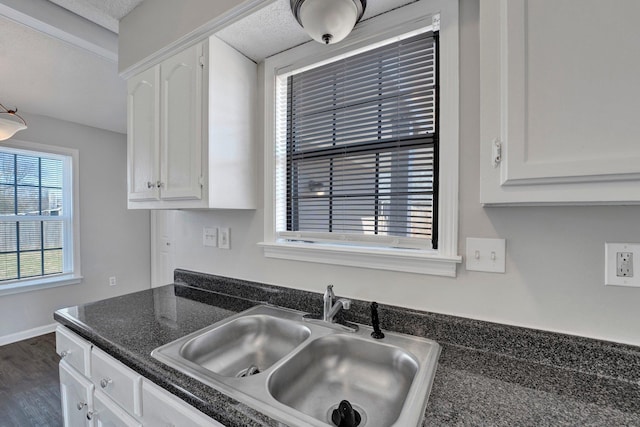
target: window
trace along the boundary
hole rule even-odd
[[[78,260],[73,249],[77,246],[74,234],[77,222],[74,218],[73,169],[74,155],[27,150],[8,147],[0,147],[0,294],[13,292],[17,289],[54,283],[63,285],[73,276],[76,280],[79,270]]]
[[[456,263],[462,260],[457,254],[458,90],[457,2],[426,0],[405,6],[367,21],[365,26],[357,27],[346,41],[331,47],[304,45],[267,59],[265,63],[265,175],[265,240],[262,244],[266,257],[272,257],[439,275],[455,276]]]
[[[277,227],[278,235],[284,239],[426,249],[437,248],[437,191],[436,166],[438,143],[437,130],[437,33],[430,31],[306,71],[290,75],[283,85],[280,109],[286,109],[286,131],[277,141],[277,151],[286,152],[286,177],[277,193],[278,209],[282,210]]]

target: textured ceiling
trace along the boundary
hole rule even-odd
[[[0,15],[0,80],[2,84],[0,102],[9,107],[18,107],[22,112],[47,116],[122,133],[126,133],[126,82],[119,77],[116,63],[79,47],[68,43]],[[226,28],[217,35],[225,41],[257,62],[267,57],[310,40],[292,16],[288,0],[275,0],[254,15],[243,19]],[[71,11],[70,17],[78,15],[114,32],[118,32],[118,20],[142,2],[142,0],[51,0],[51,2]],[[414,0],[368,0],[365,19],[409,3]],[[28,0],[34,4],[43,0]]]
[[[103,27],[108,29],[118,34],[119,20],[140,4],[144,0],[49,0],[52,2]]]
[[[280,52],[311,40],[292,15],[290,4],[290,0],[277,0],[255,13],[232,24],[215,34],[221,39],[256,62]],[[418,0],[368,0],[363,19],[364,20]]]
[[[56,39],[46,36],[40,32],[0,16],[0,79],[2,86],[0,102],[9,108],[15,106],[24,112],[43,115],[122,133],[126,133],[126,83],[118,75],[117,64]]]

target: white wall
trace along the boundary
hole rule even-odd
[[[30,128],[17,134],[14,139],[79,149],[81,265],[84,278],[80,284],[33,291],[0,297],[0,342],[3,337],[54,323],[53,313],[56,309],[150,288],[149,212],[145,211],[127,211],[126,206],[126,135],[58,120],[49,117],[24,114]],[[117,286],[109,287],[108,281],[109,276],[117,276]]]
[[[640,306],[640,289],[604,286],[604,241],[640,242],[640,206],[483,208],[479,203],[479,65],[478,22],[479,6],[477,0],[461,0],[461,33],[460,68],[461,72],[460,183],[459,251],[464,254],[466,237],[498,237],[507,239],[507,274],[468,272],[460,265],[456,279],[263,258],[257,243],[263,239],[263,211],[236,211],[178,212],[176,216],[175,237],[176,267],[320,292],[331,282],[339,295],[430,311],[640,345],[640,324],[637,313]],[[203,226],[231,226],[231,250],[201,247]],[[262,175],[262,158],[257,166]]]

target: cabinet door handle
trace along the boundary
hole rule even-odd
[[[164,183],[160,182],[162,181],[157,181],[156,186],[158,187],[156,188],[160,188],[164,187]]]
[[[147,184],[148,189],[154,188],[154,183],[150,181],[148,181]]]
[[[87,403],[83,402],[78,402],[76,406],[79,411],[83,409],[83,408],[87,406]]]
[[[70,351],[66,350],[65,350],[60,353],[60,357],[63,359],[69,356],[70,355]]]
[[[87,420],[92,420],[93,416],[94,418],[95,412],[91,411],[88,411],[86,416]]]
[[[101,378],[100,384],[101,388],[105,389],[107,386],[113,382],[112,379],[108,378],[103,378],[102,380]]]

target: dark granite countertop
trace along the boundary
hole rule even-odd
[[[379,305],[382,328],[434,339],[443,346],[423,426],[632,426],[640,426],[640,348],[601,341],[411,310],[393,306]],[[54,318],[142,375],[229,427],[254,426],[277,426],[281,424],[224,394],[168,367],[150,356],[153,349],[260,303],[266,303],[317,313],[322,307],[322,294],[177,270],[176,284],[56,311]],[[345,320],[368,324],[368,302],[354,301],[350,310],[345,313]]]

